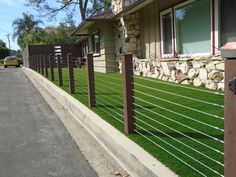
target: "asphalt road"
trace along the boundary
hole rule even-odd
[[[97,175],[89,165],[74,142],[64,126],[36,89],[21,70],[20,68],[6,68],[0,67],[0,177],[95,177]]]

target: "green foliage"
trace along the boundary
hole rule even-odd
[[[109,11],[111,6],[111,0],[91,0],[92,4],[92,8],[88,8],[87,10],[87,14],[90,15],[98,14],[104,12]]]
[[[47,27],[43,29],[37,26],[43,21],[38,20],[34,20],[34,16],[23,13],[23,18],[19,18],[17,19],[13,22],[14,32],[13,38],[17,37],[18,43],[21,49],[23,49],[28,45],[35,45],[46,44],[44,45],[51,44],[64,44],[73,43],[75,40],[75,38],[70,36],[70,35],[75,28],[74,22],[71,20],[67,20],[67,23],[62,23],[57,27]]]
[[[43,44],[44,44],[44,39],[46,35],[46,33],[43,29],[39,28],[37,30],[31,31],[27,33],[26,32],[20,41],[19,40],[19,44],[21,48],[22,49],[23,49],[28,45]]]
[[[61,24],[57,27],[47,27],[44,29],[40,28],[24,33],[24,35],[19,41],[20,48],[23,49],[28,45],[47,45],[62,44],[66,44],[75,43],[73,42],[77,39],[74,37],[70,36],[70,35],[75,28],[74,24],[72,27],[65,23],[59,23]]]
[[[64,23],[59,23],[61,24],[57,27],[48,27],[45,29],[46,35],[44,37],[43,43],[46,44],[67,44],[75,42],[76,37],[73,37],[70,35],[75,28],[74,26],[68,26]]]
[[[11,51],[6,47],[6,43],[2,40],[0,40],[0,59],[4,58],[9,55],[9,51]]]
[[[111,5],[111,0],[79,0],[81,1],[75,0],[63,0],[57,1],[53,6],[52,3],[51,4],[49,0],[27,0],[28,4],[26,5],[35,7],[41,14],[44,14],[41,16],[46,16],[50,19],[54,18],[58,13],[62,11],[67,13],[67,15],[72,17],[79,12],[82,20],[85,20],[88,16],[109,10]]]
[[[33,15],[29,14],[23,13],[23,17],[21,18],[17,18],[17,19],[13,21],[12,25],[14,29],[13,39],[17,38],[18,45],[22,48],[24,48],[28,43],[29,41],[29,44],[32,44],[30,43],[36,39],[29,39],[30,37],[30,35],[34,36],[36,36],[31,34],[35,34],[38,34],[40,31],[39,24],[42,24],[43,22],[39,20],[35,20]]]

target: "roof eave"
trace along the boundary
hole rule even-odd
[[[117,13],[115,17],[117,18],[115,19],[118,19],[124,16],[125,15],[132,13],[139,10],[140,9],[144,7],[154,1],[155,0],[139,0],[137,1],[124,9],[118,13]]]

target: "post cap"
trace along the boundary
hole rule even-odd
[[[236,60],[236,42],[228,42],[228,43],[224,45],[224,46],[220,48],[222,57],[227,58],[225,59],[230,59],[235,58]]]

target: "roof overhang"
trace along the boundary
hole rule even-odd
[[[83,21],[71,34],[71,36],[84,36],[88,35],[88,28],[95,22],[91,21]]]
[[[72,36],[84,36],[88,35],[88,28],[94,24],[94,23],[99,22],[110,22],[115,20],[115,15],[111,12],[106,12],[93,16],[91,16],[86,19],[76,28],[71,35]]]
[[[116,18],[121,18],[123,16],[130,14],[139,10],[143,8],[147,5],[154,1],[155,0],[137,0],[136,2],[127,7],[117,14],[116,13]]]

